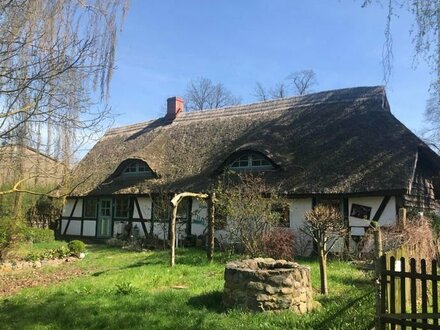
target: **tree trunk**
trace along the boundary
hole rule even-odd
[[[214,218],[215,208],[214,203],[215,197],[215,193],[212,193],[209,198],[208,201],[208,232],[207,253],[207,257],[209,261],[213,261],[214,245],[215,241],[214,240],[215,236],[214,235],[214,226],[215,216]]]
[[[171,248],[170,261],[170,265],[172,268],[175,264],[175,253],[176,233],[176,227],[177,209],[177,205],[172,204],[172,215],[170,225],[170,242]]]
[[[321,290],[321,294],[328,294],[327,274],[327,256],[325,253],[325,248],[320,246],[319,251],[319,256],[320,274]]]

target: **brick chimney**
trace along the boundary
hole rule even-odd
[[[179,113],[183,112],[184,103],[182,98],[178,97],[172,97],[167,99],[167,113],[166,117],[170,119],[172,119],[176,118]]]

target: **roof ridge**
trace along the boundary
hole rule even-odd
[[[282,98],[229,106],[220,108],[207,109],[182,113],[173,121],[175,123],[207,118],[215,118],[240,115],[244,115],[259,112],[283,110],[293,106],[298,107],[304,107],[312,105],[341,103],[342,102],[350,102],[354,100],[363,100],[370,99],[374,96],[382,98],[385,94],[385,87],[380,84],[375,86],[363,86],[343,88],[316,92],[303,95],[299,95]],[[104,135],[104,137],[123,133],[127,133],[140,130],[153,123],[164,117],[162,117],[151,120],[109,129]],[[357,93],[351,96],[348,93],[361,90],[369,91],[374,93],[361,96]],[[329,99],[338,95],[345,97],[333,100]],[[324,97],[328,94],[328,98]]]
[[[375,85],[373,86],[362,86],[341,88],[322,91],[301,95],[296,95],[287,97],[261,101],[235,105],[222,107],[191,111],[192,112],[184,112],[183,114],[199,113],[203,113],[213,111],[220,111],[232,109],[242,107],[264,104],[275,103],[281,101],[289,101],[295,99],[300,100],[309,97],[315,96],[319,94],[338,93],[343,91],[347,91],[359,89],[378,90],[385,92],[385,86],[381,85]]]

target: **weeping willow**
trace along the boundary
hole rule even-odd
[[[93,134],[101,130],[109,112],[105,104],[109,94],[109,88],[114,66],[117,37],[128,9],[128,0],[0,0],[0,144],[8,145],[30,146],[60,160],[67,169],[72,165],[75,153]],[[26,179],[21,164],[24,153],[18,151],[14,156],[14,176],[10,186],[17,188],[0,192],[7,193],[14,192],[19,194],[23,189],[15,184]],[[38,170],[38,176],[67,174],[66,169],[65,173],[43,173]],[[11,155],[3,155],[0,147],[0,160]]]

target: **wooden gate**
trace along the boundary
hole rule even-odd
[[[402,257],[396,260],[393,256],[389,258],[389,263],[385,255],[380,258],[380,287],[381,291],[380,310],[380,319],[381,329],[440,329],[439,324],[439,320],[440,316],[438,308],[438,289],[439,277],[437,274],[437,261],[433,260],[428,266],[425,259],[422,259],[419,265],[416,264],[416,260],[412,258],[408,262],[406,258]]]

